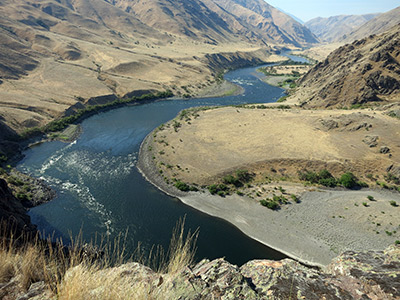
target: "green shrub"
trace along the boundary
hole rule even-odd
[[[236,175],[238,179],[239,180],[244,183],[249,182],[252,178],[253,176],[246,170],[237,170],[236,173]]]
[[[229,188],[224,184],[214,184],[207,187],[209,191],[212,195],[216,194],[220,195],[223,194],[219,192],[221,192],[225,195],[228,190],[229,192]]]
[[[217,193],[218,191],[218,186],[215,184],[208,186],[208,188],[209,192],[213,195]]]
[[[394,207],[397,207],[398,205],[396,201],[392,200],[388,202],[390,203],[390,205]]]
[[[198,188],[194,186],[190,186],[190,191],[193,191],[196,192],[200,190]]]
[[[223,178],[223,182],[226,184],[231,184],[237,187],[242,186],[242,184],[239,179],[231,175],[228,175]]]
[[[183,182],[178,180],[178,182],[177,180],[174,186],[178,189],[182,191],[186,192],[190,191],[190,186],[187,184]]]
[[[369,195],[368,194],[367,199],[371,201],[375,201],[375,198],[373,196]]]
[[[270,199],[265,199],[267,200],[260,200],[260,204],[270,209],[275,210],[279,208],[279,203],[275,201]]]
[[[24,182],[18,178],[13,176],[9,176],[7,181],[9,181],[7,182],[16,186],[20,186],[24,185]]]
[[[297,195],[291,194],[291,196],[290,196],[294,202],[299,203],[300,203],[300,199],[296,196]]]
[[[400,240],[396,240],[395,243],[396,245],[400,245]]]
[[[336,179],[332,177],[333,178],[327,178],[319,179],[318,183],[324,186],[329,187],[336,187],[337,185],[337,181]]]
[[[349,172],[347,172],[342,175],[338,181],[343,187],[351,189],[357,186],[357,179],[353,173]]]
[[[400,184],[400,178],[389,172],[384,176],[387,182],[391,182],[397,185]]]
[[[311,183],[317,183],[319,180],[318,174],[314,172],[305,170],[307,171],[303,172],[299,171],[299,179],[303,181],[307,181]]]
[[[226,195],[224,191],[220,190],[217,192],[218,197],[219,196],[224,197]]]

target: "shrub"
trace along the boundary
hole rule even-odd
[[[290,196],[294,202],[299,203],[300,203],[300,199],[296,196],[297,195],[291,194],[291,196]]]
[[[229,189],[225,184],[224,184],[214,184],[207,187],[209,191],[212,195],[217,194],[221,196],[222,193],[219,192],[223,192],[224,196]]]
[[[299,179],[303,181],[307,181],[311,183],[318,183],[319,179],[319,177],[317,173],[310,171],[305,170],[307,171],[303,172],[299,172]]]
[[[375,201],[375,198],[373,196],[369,195],[368,194],[367,199],[371,201]]]
[[[323,178],[318,181],[318,183],[324,186],[329,187],[336,187],[337,185],[337,180],[333,177],[331,178]]]
[[[236,175],[238,179],[239,180],[244,183],[248,182],[252,179],[252,175],[246,170],[237,170],[236,173]]]
[[[16,186],[20,186],[24,185],[24,182],[18,178],[13,176],[10,176],[7,181],[9,181],[7,182]]]
[[[398,205],[396,201],[392,200],[388,202],[390,203],[390,205],[394,207],[397,207]]]
[[[400,245],[400,240],[396,240],[395,243],[396,245]]]
[[[364,202],[362,203],[364,207],[368,207],[368,206],[367,202]]]
[[[208,188],[209,192],[213,195],[217,193],[218,191],[218,186],[215,184],[208,186]]]
[[[242,184],[239,179],[231,175],[228,175],[223,178],[223,182],[226,184],[231,184],[237,187],[242,186]]]
[[[398,185],[399,183],[400,185],[400,181],[399,177],[395,176],[395,175],[389,172],[384,176],[387,182],[391,182]]]
[[[357,186],[357,179],[353,173],[349,172],[345,173],[340,177],[339,182],[343,187],[351,189]]]
[[[186,192],[188,192],[190,190],[190,186],[187,184],[183,182],[178,180],[175,184],[175,187],[180,190]]]
[[[270,199],[265,199],[267,200],[260,200],[260,204],[270,209],[275,210],[278,208],[279,208],[279,203],[275,201]]]

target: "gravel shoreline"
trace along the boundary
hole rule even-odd
[[[200,211],[223,219],[231,223],[248,236],[296,260],[308,265],[322,267],[328,265],[332,259],[344,251],[351,250],[355,251],[366,250],[383,250],[389,245],[394,243],[395,239],[399,239],[397,233],[393,236],[386,235],[384,231],[380,234],[376,234],[371,224],[367,226],[361,221],[357,222],[357,218],[368,213],[379,214],[384,210],[388,211],[386,215],[375,216],[375,218],[390,217],[396,222],[396,216],[400,212],[400,208],[391,208],[388,202],[395,199],[400,204],[400,194],[388,191],[365,189],[357,191],[320,189],[313,192],[305,192],[301,197],[301,203],[284,206],[281,210],[275,211],[262,207],[257,201],[236,195],[231,195],[224,198],[204,192],[193,192],[185,193],[166,183],[153,162],[152,154],[148,147],[152,145],[152,133],[150,133],[141,144],[137,166],[142,175],[151,183],[165,193]],[[361,203],[370,195],[380,200],[373,203],[377,207],[373,210],[366,211],[366,206],[354,207],[355,200]],[[356,216],[359,211],[360,216]]]

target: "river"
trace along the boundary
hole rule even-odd
[[[137,170],[135,166],[140,145],[145,136],[161,124],[173,118],[183,109],[196,106],[221,105],[274,102],[284,94],[282,89],[268,85],[259,79],[263,76],[253,67],[229,72],[224,78],[244,87],[244,94],[219,98],[210,98],[183,100],[166,100],[137,105],[128,106],[101,113],[84,120],[81,124],[83,131],[78,140],[69,144],[56,141],[44,143],[25,152],[25,158],[18,164],[17,169],[43,179],[57,191],[58,197],[51,202],[29,210],[32,221],[43,232],[68,240],[69,236],[75,236],[81,231],[85,240],[91,240],[97,234],[107,235],[112,239],[121,233],[127,232],[126,247],[128,251],[133,251],[139,242],[147,253],[153,245],[160,245],[167,249],[175,223],[181,218],[186,217],[185,229],[193,231],[199,228],[196,259],[225,257],[229,262],[240,265],[252,259],[282,259],[286,256],[249,238],[235,227],[225,221],[199,212],[164,194],[147,182]],[[293,60],[304,61],[304,59],[290,56]]]

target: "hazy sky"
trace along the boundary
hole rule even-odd
[[[400,6],[400,0],[320,0],[266,0],[266,2],[291,14],[294,15],[304,21],[307,21],[316,17],[326,17],[344,14],[358,14],[356,15],[380,12],[385,12],[397,7]]]

